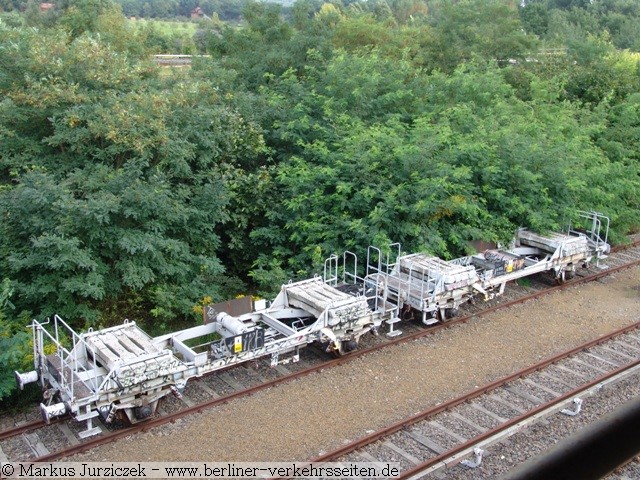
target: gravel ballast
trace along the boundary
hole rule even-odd
[[[568,416],[558,413],[521,431],[505,441],[491,447],[484,457],[480,466],[474,470],[458,465],[448,470],[440,470],[437,475],[431,475],[426,478],[440,478],[448,480],[472,480],[496,478],[529,459],[542,455],[559,440],[570,436],[625,403],[640,395],[640,375],[635,375],[616,384],[607,386],[596,394],[585,399],[581,413],[576,416]],[[621,475],[613,474],[606,480],[617,480],[623,478],[622,472],[631,471],[638,466],[635,462],[618,470]],[[629,480],[640,477],[628,476]]]
[[[388,348],[336,367],[183,419],[174,424],[157,428],[67,459],[73,461],[298,461],[307,460],[382,427],[461,394],[555,354],[640,320],[640,268],[634,268],[597,281],[516,306],[412,342]]]

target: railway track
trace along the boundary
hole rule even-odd
[[[79,439],[78,434],[79,427],[69,419],[49,425],[34,421],[0,433],[0,460],[20,461],[27,460],[48,461],[81,452],[155,426],[175,421],[182,416],[225,403],[229,401],[323,369],[329,368],[385,347],[413,340],[496,310],[507,308],[515,304],[555,291],[585,282],[597,280],[614,272],[640,264],[640,239],[621,250],[611,254],[608,261],[611,267],[605,270],[595,272],[560,286],[552,286],[549,278],[541,277],[529,280],[523,285],[508,289],[505,295],[491,302],[466,306],[462,316],[443,324],[426,328],[410,323],[402,324],[403,335],[390,340],[383,335],[376,337],[368,337],[361,349],[341,359],[327,360],[326,356],[311,348],[304,349],[299,363],[270,369],[266,361],[251,362],[188,383],[182,398],[170,397],[163,403],[158,416],[136,426],[111,430],[103,426],[103,435],[89,439]]]
[[[399,463],[401,470],[400,479],[445,478],[445,471],[455,468],[474,469],[481,464],[483,453],[493,444],[513,435],[528,425],[561,411],[569,415],[578,415],[582,402],[605,386],[640,373],[640,321],[632,325],[597,340],[581,345],[437,406],[426,410],[317,458],[311,462],[315,465],[325,462],[384,462]]]
[[[26,422],[18,426],[8,429],[4,431],[0,432],[0,441],[5,439],[10,438],[40,427],[45,423],[41,420],[35,420],[28,422]]]

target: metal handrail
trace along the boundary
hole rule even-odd
[[[358,276],[358,271],[357,266],[358,262],[357,255],[350,251],[343,251],[343,283],[347,284],[347,277],[351,278],[353,284],[356,284],[359,280],[362,281],[362,278]],[[347,258],[351,257],[353,258],[353,273],[349,272],[347,268]]]
[[[338,259],[337,255],[333,254],[325,260],[324,264],[323,279],[326,284],[333,286],[337,286],[338,274]]]
[[[53,327],[55,336],[50,333],[44,326],[50,323],[48,318],[46,323],[41,323],[34,319],[31,324],[34,329],[34,337],[36,329],[48,338],[56,347],[56,354],[60,359],[62,369],[59,382],[61,386],[69,389],[71,397],[75,397],[75,385],[73,375],[76,375],[76,379],[80,381],[90,390],[96,391],[97,386],[97,381],[95,363],[95,351],[65,322],[58,315],[54,315]],[[92,377],[89,370],[77,362],[77,355],[73,355],[73,362],[67,360],[80,342],[92,353],[94,364],[94,374]],[[70,352],[60,341],[60,332],[58,326],[59,321],[71,334],[71,338],[73,346]],[[37,357],[44,357],[44,341],[40,346],[41,352],[36,352]],[[86,373],[90,384],[76,374],[82,372]],[[66,367],[71,373],[70,381],[67,381],[64,374]]]

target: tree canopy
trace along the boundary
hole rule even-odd
[[[471,240],[507,240],[520,225],[543,231],[559,228],[578,209],[596,209],[612,217],[614,240],[640,228],[640,35],[637,2],[626,0],[579,1],[529,0],[523,7],[513,0],[386,0],[342,2],[299,1],[290,7],[267,3],[242,3],[240,25],[213,19],[199,22],[195,34],[183,42],[152,28],[137,28],[125,18],[138,3],[107,0],[67,0],[45,13],[34,4],[3,1],[0,17],[0,335],[4,366],[28,362],[27,319],[59,314],[78,328],[108,326],[130,317],[154,334],[193,323],[203,298],[219,301],[241,293],[273,294],[282,282],[316,274],[327,256],[347,250],[363,255],[367,245],[399,242],[409,251],[425,249],[446,259],[469,252]],[[200,56],[187,68],[162,68],[151,62],[151,54],[187,45]],[[187,15],[196,2],[156,3],[163,16]],[[0,400],[12,390],[5,375],[0,378]]]

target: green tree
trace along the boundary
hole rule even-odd
[[[106,14],[113,15],[121,12],[121,8],[111,0],[68,0],[61,3],[58,7],[63,13],[59,21],[59,25],[70,33],[73,39],[86,32],[95,32],[99,31],[97,22],[101,15]]]
[[[9,279],[4,279],[0,284],[0,399],[0,403],[10,397],[17,387],[14,375],[15,370],[22,371],[33,368],[29,361],[32,357],[32,348],[30,344],[30,336],[24,325],[26,319],[12,319],[14,306],[10,301],[13,291]]]
[[[634,93],[619,104],[612,107],[607,111],[607,128],[598,135],[598,143],[612,160],[620,161],[630,166],[640,164],[640,93]]]
[[[433,2],[428,21],[429,28],[419,38],[414,54],[417,61],[429,71],[437,69],[450,73],[460,64],[477,57],[487,60],[494,60],[503,65],[515,60],[523,60],[536,45],[535,38],[526,34],[522,27],[516,2],[503,0],[465,0],[458,2]]]
[[[3,213],[0,272],[14,279],[19,308],[41,315],[56,313],[94,326],[100,321],[110,322],[129,314],[166,320],[188,316],[192,305],[205,294],[219,299],[222,295],[218,278],[223,269],[217,253],[220,246],[218,230],[229,219],[227,178],[261,151],[263,144],[259,128],[235,111],[212,84],[183,77],[156,77],[147,65],[130,64],[128,56],[116,52],[100,40],[84,35],[68,43],[67,35],[6,31],[0,48],[23,52],[2,67],[0,89],[5,97],[0,104],[0,171],[3,181],[0,199]]]
[[[598,38],[590,37],[580,41],[570,42],[567,57],[568,80],[565,87],[568,99],[581,101],[593,105],[606,100],[610,100],[616,103],[630,93],[637,92],[640,85],[640,79],[638,67],[640,66],[640,56],[617,52],[611,43],[605,38]]]
[[[472,64],[461,66],[451,74],[440,72],[424,77],[407,61],[385,59],[375,52],[339,53],[324,67],[308,68],[302,78],[290,71],[271,82],[267,90],[274,110],[282,113],[272,126],[282,144],[288,143],[290,155],[268,170],[267,189],[278,208],[267,208],[266,222],[252,230],[251,237],[257,250],[270,253],[258,256],[253,272],[255,280],[272,284],[284,276],[303,277],[321,269],[325,256],[346,249],[364,256],[363,246],[399,240],[408,251],[425,249],[446,258],[466,253],[470,239],[508,240],[519,225],[542,231],[560,229],[563,217],[575,209],[595,208],[612,212],[621,225],[635,214],[639,179],[632,177],[616,184],[616,201],[607,182],[624,164],[607,158],[592,142],[593,135],[604,127],[603,119],[577,105],[561,103],[562,86],[531,76],[526,101],[506,81],[508,69]]]
[[[545,36],[548,30],[549,16],[549,8],[542,2],[528,2],[525,6],[521,8],[520,13],[522,23],[526,31],[540,36]]]

